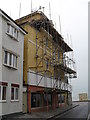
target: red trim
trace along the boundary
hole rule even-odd
[[[19,84],[16,84],[12,83],[11,86],[14,87],[18,87],[19,89]]]
[[[7,86],[8,86],[8,83],[6,82],[0,82],[0,85]]]

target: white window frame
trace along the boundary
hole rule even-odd
[[[7,86],[4,85],[0,85],[1,89],[1,94],[0,98],[1,96],[0,102],[6,102],[7,98]],[[2,100],[2,99],[3,87],[6,87],[6,100]]]
[[[7,29],[6,33],[11,37],[18,41],[18,30],[13,26],[9,23],[7,23]],[[15,31],[16,31],[16,32],[15,33]]]
[[[5,50],[4,52],[4,65],[9,67],[12,68],[17,69],[17,61],[18,57],[14,54]],[[6,61],[5,58],[5,52],[7,52],[7,65],[5,62]],[[11,66],[10,63],[10,53],[11,55]]]
[[[14,88],[14,95],[14,99],[11,98],[11,101],[19,101],[19,89],[20,88],[16,87],[11,86],[11,96],[12,94],[12,88]],[[18,99],[15,98],[16,96],[16,89],[18,89]]]

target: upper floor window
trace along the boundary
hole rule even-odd
[[[18,32],[16,28],[9,24],[7,24],[7,33],[12,37],[17,40],[18,40]]]
[[[58,62],[60,59],[60,51],[58,51]]]
[[[46,60],[46,69],[50,68],[49,67],[49,62],[50,61]]]
[[[46,47],[48,47],[48,39],[46,39]]]
[[[4,60],[4,64],[8,66],[13,68],[17,68],[17,56],[12,53],[10,53],[7,51],[5,51]]]

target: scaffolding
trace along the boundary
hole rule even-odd
[[[30,23],[30,25],[36,29],[36,56],[35,54],[36,61],[36,65],[35,69],[36,75],[36,80],[37,86],[39,85],[42,80],[43,76],[45,79],[45,83],[48,76],[49,77],[52,79],[56,79],[56,81],[53,86],[51,90],[50,88],[49,91],[50,91],[57,89],[57,83],[59,80],[59,88],[61,88],[62,74],[62,73],[59,73],[63,71],[63,76],[64,83],[67,83],[68,85],[68,79],[75,78],[77,77],[75,68],[74,67],[75,63],[73,59],[69,58],[66,54],[68,52],[73,51],[67,44],[62,37],[56,30],[51,20],[50,20],[44,16],[43,18],[39,19],[32,20]],[[42,32],[42,38],[38,37],[38,33],[39,33]],[[42,75],[41,79],[38,80],[38,74],[40,74]],[[45,84],[45,91],[48,91],[48,89],[46,83]],[[41,62],[42,64],[43,70],[41,69],[40,68]],[[43,15],[43,13],[39,11],[39,13]],[[40,49],[42,49],[42,51],[40,54]],[[66,87],[65,84],[64,87]],[[38,10],[36,13],[37,14]],[[46,63],[46,67],[45,65]]]

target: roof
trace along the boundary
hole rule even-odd
[[[9,16],[2,10],[0,8],[0,10],[3,16],[4,14],[5,16],[6,17],[10,20],[17,26],[18,26],[21,31],[25,34],[29,33],[26,31],[19,25]]]
[[[54,39],[53,40],[58,43],[59,43],[59,46],[66,52],[73,51],[72,48],[70,48],[68,44],[64,41],[64,39],[60,33],[58,33],[58,31],[54,28],[52,23],[51,20],[48,19],[43,12],[37,11],[35,12],[22,17],[21,18],[16,20],[16,22],[20,24],[20,25],[24,25],[24,24],[28,23],[36,28],[37,25],[38,27],[39,28],[42,24],[42,28],[43,26],[48,24],[50,28],[51,31],[54,31],[52,32],[50,32],[48,33],[52,35]],[[36,15],[37,14],[39,14],[44,17],[41,19],[34,20],[30,21],[26,20],[27,21],[22,22],[23,20]],[[58,39],[57,40],[55,39],[57,36]],[[43,21],[43,25],[42,23]]]
[[[45,19],[46,17],[48,21],[49,20],[43,12],[39,11],[36,11],[32,13],[24,16],[14,21],[19,21],[29,17],[36,16],[34,15],[39,14],[42,15]]]

